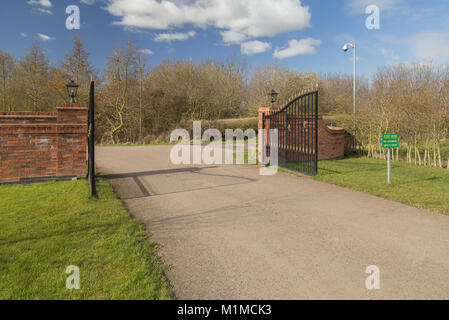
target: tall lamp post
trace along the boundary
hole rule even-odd
[[[274,108],[274,103],[275,103],[277,99],[278,94],[274,89],[268,94],[271,98],[272,108]]]
[[[356,58],[356,42],[354,41],[355,42],[345,44],[343,47],[343,51],[346,52],[349,50],[349,46],[353,48],[353,127],[354,125],[353,134],[353,152],[356,153],[357,151],[356,130],[357,130],[356,117]]]
[[[75,99],[77,95],[77,91],[79,86],[73,81],[75,80],[70,80],[70,82],[66,85],[67,91],[71,99],[71,104],[76,103]]]

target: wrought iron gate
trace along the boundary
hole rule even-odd
[[[283,108],[279,110],[274,110],[262,115],[263,129],[266,129],[267,133],[266,143],[268,153],[272,147],[270,139],[270,130],[278,129],[278,138],[277,145],[279,166],[306,174],[311,175],[316,175],[318,171],[318,91],[312,91],[301,95],[291,101]]]

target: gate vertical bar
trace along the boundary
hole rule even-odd
[[[308,152],[308,173],[311,174],[312,170],[311,161],[312,163],[312,156],[313,136],[313,132],[312,109],[312,100],[313,96],[309,93],[308,100],[308,120],[309,130],[308,137],[309,135]]]
[[[313,174],[313,148],[313,127],[315,124],[313,121],[313,109],[314,111],[313,104],[313,94],[310,94],[309,97],[309,110],[310,130],[310,142],[309,149],[310,147],[309,154],[309,174]]]
[[[298,171],[298,153],[297,146],[298,148],[297,137],[298,125],[297,116],[297,112],[298,102],[296,99],[294,109],[294,123],[293,142],[293,150],[295,153],[294,159],[295,163],[296,170]]]
[[[313,174],[314,166],[313,162],[314,156],[313,157],[314,139],[314,131],[313,133],[314,125],[313,116],[314,110],[314,106],[313,101],[314,103],[314,98],[313,94],[310,94],[310,105],[309,109],[310,115],[310,128],[311,126],[310,135],[310,139],[309,166],[309,174]]]
[[[268,122],[266,117],[265,119],[266,123],[265,122],[266,127],[265,125],[267,140],[267,145],[269,145],[271,151],[271,147],[272,143],[270,136],[271,136],[271,130],[273,130],[273,122],[272,113],[270,110],[268,113]]]
[[[309,143],[309,162],[308,160],[309,166],[309,174],[313,173],[313,147],[313,139],[314,135],[313,130],[314,125],[313,118],[313,94],[309,94],[309,121],[310,131],[309,136],[310,134]]]
[[[291,161],[291,153],[290,155],[291,148],[290,150],[291,144],[290,138],[291,132],[291,112],[292,106],[290,106],[288,112],[290,112],[290,114],[288,113],[286,113],[286,123],[287,141],[288,159],[287,159],[290,163]]]
[[[288,114],[290,107],[289,107],[285,110],[284,117],[284,136],[285,134],[284,141],[285,159],[286,163],[288,163],[289,156],[288,151],[288,138],[289,134],[288,129]]]
[[[300,140],[300,160],[301,158],[300,165],[301,171],[303,171],[303,153],[304,143],[303,139],[304,125],[304,120],[303,116],[304,112],[304,99],[305,98],[301,97],[300,116],[301,125]]]
[[[283,118],[285,113],[279,113],[280,124],[281,134],[281,148],[284,149],[284,141],[285,137],[284,126],[284,118]]]
[[[286,160],[288,163],[290,159],[289,148],[290,148],[289,141],[290,132],[289,129],[289,112],[291,108],[291,106],[287,108],[285,115],[285,123],[286,141]]]
[[[89,120],[88,133],[89,134],[88,139],[88,178],[90,190],[90,197],[97,197],[95,182],[95,132],[94,134],[95,128],[95,100],[94,102],[95,90],[94,82],[95,81],[91,80],[90,88],[89,107],[89,117],[88,115]]]
[[[306,163],[307,173],[310,173],[310,131],[310,96],[308,93],[307,98],[307,161]]]
[[[318,90],[315,94],[315,175],[319,174],[318,173],[318,162],[319,158],[318,139],[318,128],[319,130],[318,123],[318,98],[319,100],[318,94]]]
[[[258,157],[258,161],[261,162],[263,162],[264,154],[263,155],[264,151],[266,155],[267,146],[267,142],[265,137],[266,135],[266,131],[264,130],[266,126],[265,123],[265,114],[266,113],[262,112],[262,129],[261,127],[262,132],[259,132],[258,137],[258,139],[261,139],[261,141],[259,141],[258,146],[259,150],[258,151],[260,156]]]

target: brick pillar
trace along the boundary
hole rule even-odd
[[[263,115],[268,113],[271,109],[272,108],[266,107],[260,107],[259,110],[258,131],[258,159],[259,162],[262,163],[262,152],[264,152],[263,147],[263,140],[262,129],[266,129],[267,134],[266,139],[269,139],[270,124],[269,121],[266,121],[266,126],[267,127],[263,128]]]
[[[87,150],[87,105],[67,104],[69,105],[58,105],[57,110],[58,136],[58,159],[57,176],[75,176],[79,178],[85,178],[87,170],[86,164]]]

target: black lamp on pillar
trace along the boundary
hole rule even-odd
[[[72,80],[66,85],[68,94],[71,99],[71,103],[75,103],[76,102],[75,99],[77,95],[77,91],[79,86],[73,81],[75,80]]]
[[[274,108],[274,103],[275,103],[277,99],[278,94],[274,89],[268,94],[271,98],[272,108]]]

